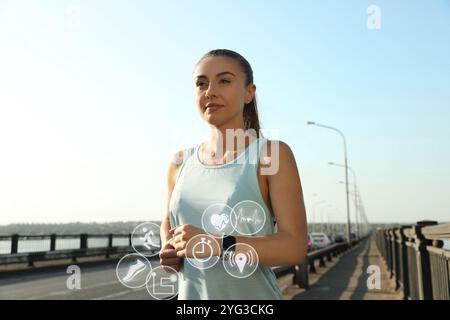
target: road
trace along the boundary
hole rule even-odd
[[[37,271],[32,274],[22,275],[13,275],[0,278],[0,299],[23,299],[27,300],[44,299],[53,299],[74,300],[81,299],[108,300],[115,299],[126,300],[131,299],[150,300],[154,300],[145,287],[137,289],[131,289],[126,287],[119,282],[116,276],[116,269],[117,261],[107,261],[102,263],[87,265],[80,264],[81,272],[81,289],[69,290],[66,284],[68,278],[70,274],[66,273],[66,268],[62,267],[56,270],[50,271]],[[152,258],[151,263],[153,267],[159,266],[159,261]]]

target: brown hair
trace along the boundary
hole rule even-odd
[[[246,86],[253,83],[253,71],[249,63],[243,56],[236,52],[231,50],[225,49],[216,49],[208,52],[201,58],[197,64],[207,57],[213,57],[222,56],[227,57],[233,59],[238,62],[243,71],[246,76],[246,80],[245,82]],[[260,135],[260,125],[257,107],[256,94],[249,103],[244,105],[243,115],[245,130],[252,129],[256,130],[257,137],[261,136]]]

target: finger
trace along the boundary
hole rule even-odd
[[[161,251],[160,256],[160,258],[171,258],[176,257],[176,250],[174,249],[168,249]]]
[[[163,254],[167,254],[173,251],[175,251],[175,248],[174,247],[170,248],[164,249],[160,251],[160,254],[165,253]]]
[[[180,226],[170,229],[169,232],[172,230],[172,232],[171,233],[175,235],[177,235],[184,231],[186,225],[180,225]]]
[[[169,265],[181,264],[181,260],[176,254],[175,257],[171,258],[167,258],[159,259],[159,260],[161,264],[166,266]]]
[[[166,242],[162,250],[171,249],[173,249],[173,238],[172,238]]]
[[[177,251],[177,252],[181,250],[185,249],[186,242],[182,241],[175,244],[175,251]]]
[[[165,265],[172,266],[179,265],[181,264],[181,260],[180,258],[176,256],[175,258],[165,259],[161,259],[160,261],[161,265]]]
[[[176,252],[178,253],[176,253],[179,258],[185,258],[186,256],[186,250],[184,249],[182,250]]]
[[[181,224],[180,226],[178,226],[174,227],[169,230],[169,233],[174,234],[176,230],[182,226]]]
[[[174,247],[174,238],[171,238],[167,243],[168,247],[173,249]]]
[[[185,240],[184,238],[183,240],[184,235],[182,234],[180,234],[176,236],[173,239],[173,244],[175,244]]]
[[[177,250],[173,250],[170,254],[171,255],[168,255],[160,256],[160,260],[165,260],[177,258],[176,251]]]

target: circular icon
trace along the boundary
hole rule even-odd
[[[116,267],[116,274],[119,281],[125,286],[129,288],[139,288],[145,286],[146,282],[147,276],[152,270],[150,262],[143,256],[139,254],[133,253],[126,255],[120,259]]]
[[[256,270],[258,266],[259,260],[258,256],[254,248],[247,244],[239,243],[239,253],[234,251],[237,249],[236,245],[233,245],[226,250],[224,254],[223,264],[225,269],[227,273],[236,278],[244,278],[248,277],[253,274]]]
[[[214,255],[214,252],[219,253],[221,249],[218,239],[210,235],[204,234],[200,234],[191,238],[186,245],[186,251],[188,256],[190,256],[185,258],[192,266],[201,270],[209,269],[215,265],[220,259],[218,255]]]
[[[221,203],[211,205],[205,209],[202,215],[202,224],[203,228],[207,233],[212,234],[233,234],[234,229],[231,223],[231,218],[233,214],[233,210],[229,205]]]
[[[160,226],[154,223],[150,222],[146,222],[136,226],[132,233],[131,238],[131,243],[134,250],[139,253],[147,257],[151,257],[156,255],[160,253],[161,248],[160,237]]]
[[[158,266],[153,269],[148,275],[146,285],[147,290],[152,297],[159,300],[166,300],[170,299],[174,297],[178,294],[178,284],[180,276],[178,272],[174,268],[167,266]]]
[[[254,201],[249,200],[245,200],[236,204],[233,208],[234,213],[231,218],[231,223],[234,229],[235,230],[242,235],[246,235],[247,236],[257,234],[263,227],[266,221],[266,215],[263,207],[258,203]]]

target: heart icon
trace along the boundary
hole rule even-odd
[[[222,231],[226,226],[229,222],[229,217],[225,214],[213,214],[210,219],[212,224],[218,231]]]

